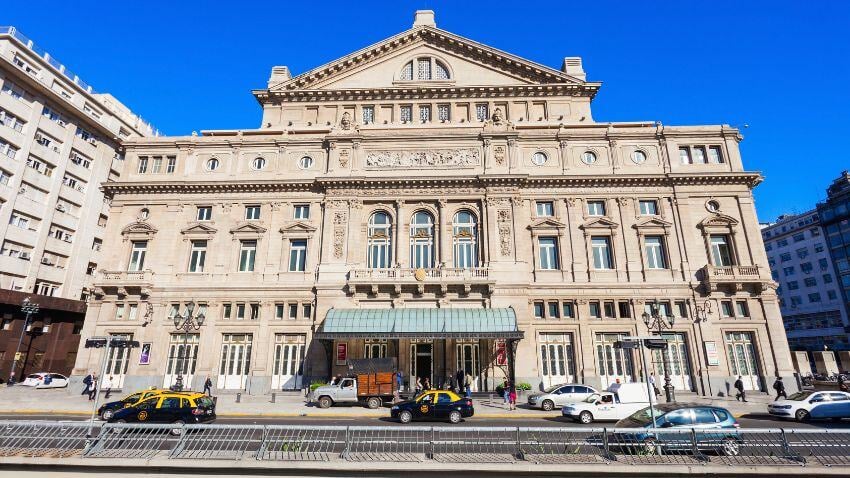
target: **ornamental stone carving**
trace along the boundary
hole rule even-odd
[[[333,223],[336,225],[346,224],[347,222],[347,213],[344,211],[336,211],[334,214],[333,219]]]
[[[351,126],[351,116],[349,112],[344,112],[342,116],[340,121],[340,125],[341,129],[346,130],[350,130]]]
[[[345,168],[347,167],[349,160],[349,151],[344,149],[339,152],[339,163],[340,167]]]
[[[494,150],[494,159],[497,165],[501,165],[505,163],[506,154],[505,147],[501,146],[497,146]]]
[[[347,202],[342,200],[329,200],[325,202],[327,203],[326,204],[329,209],[342,209],[346,208],[347,204]]]
[[[497,211],[497,219],[500,247],[501,256],[510,256],[512,246],[511,233],[511,211],[506,209]]]
[[[407,151],[371,151],[367,153],[365,161],[366,167],[377,168],[419,168],[442,167],[460,168],[481,165],[481,157],[478,149],[464,148],[443,150]]]
[[[334,237],[333,242],[334,252],[334,256],[336,259],[340,259],[343,257],[343,253],[345,240],[345,226],[339,224],[334,226]]]

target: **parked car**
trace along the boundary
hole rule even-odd
[[[581,401],[598,391],[591,387],[579,384],[562,384],[549,387],[539,394],[533,394],[528,397],[528,406],[535,408],[540,408],[545,411],[550,411],[558,407],[562,407],[567,404]]]
[[[646,407],[617,422],[615,428],[625,429],[646,428],[646,431],[614,433],[614,442],[621,448],[625,447],[641,454],[656,454],[663,451],[678,450],[690,451],[694,448],[690,433],[666,433],[660,429],[682,429],[693,430],[693,437],[699,450],[714,451],[727,456],[737,456],[740,452],[741,437],[738,433],[739,424],[732,414],[724,408],[685,403],[667,403],[652,406],[655,412],[655,422],[653,423],[650,407]]]
[[[768,405],[768,413],[775,416],[787,418],[793,418],[801,422],[811,419],[822,419],[829,418],[835,420],[839,420],[843,418],[850,418],[850,393],[838,391],[803,391],[792,394],[787,398],[773,402]]]
[[[133,393],[125,397],[115,401],[105,403],[98,408],[97,413],[103,420],[107,421],[111,419],[115,411],[128,407],[148,398],[168,392],[170,390],[153,387],[149,389]],[[194,392],[183,392],[186,393],[196,393]]]
[[[610,387],[608,391],[591,394],[584,400],[565,405],[562,409],[562,415],[584,424],[589,424],[595,421],[615,421],[627,417],[637,411],[650,405],[650,399],[655,402],[655,395],[647,393],[646,385],[641,383],[625,383]]]
[[[46,372],[38,372],[40,373],[29,374],[19,385],[28,386],[40,389],[47,388],[63,388],[68,386],[68,378],[61,374]]]
[[[461,397],[454,392],[443,390],[427,391],[417,395],[414,399],[398,403],[391,408],[391,417],[398,420],[402,423],[408,423],[414,420],[447,420],[452,423],[458,423],[464,418],[472,417],[474,413],[473,403],[471,399]]]
[[[116,411],[108,423],[166,423],[179,425],[209,422],[216,420],[215,405],[211,398],[201,393],[167,392],[146,399],[131,406]],[[171,430],[172,435],[178,435],[183,432],[181,427],[177,427]]]

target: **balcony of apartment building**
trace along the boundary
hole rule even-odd
[[[73,148],[80,152],[84,155],[90,158],[95,159],[97,158],[97,144],[96,140],[92,139],[88,140],[84,139],[78,135],[75,135],[73,141]]]
[[[42,115],[38,123],[38,128],[52,137],[56,138],[63,141],[67,138],[69,126],[63,118],[55,121]]]
[[[492,292],[495,285],[495,280],[491,279],[489,267],[474,267],[462,268],[448,267],[426,268],[411,268],[396,267],[392,268],[367,268],[350,270],[347,277],[348,292],[353,294],[359,290],[369,293],[376,294],[382,289],[392,290],[396,295],[407,289],[411,289],[421,294],[429,288],[444,294],[451,288],[461,290],[465,293],[470,293],[473,288],[484,288],[488,293]]]
[[[94,278],[92,288],[95,294],[101,296],[105,294],[122,296],[131,295],[135,295],[146,296],[150,295],[153,284],[153,271],[148,269],[140,271],[119,271],[101,270],[97,272]]]
[[[32,103],[22,100],[17,99],[11,95],[5,94],[0,96],[0,107],[17,117],[23,119],[28,119],[31,113]]]
[[[38,167],[28,166],[24,168],[23,177],[24,181],[43,190],[50,191],[53,187],[53,176],[55,172],[52,168],[48,168],[43,162],[39,162],[39,164],[35,164],[34,160],[31,158],[27,160],[29,164],[34,164]]]
[[[717,266],[709,264],[699,270],[697,276],[705,290],[711,292],[722,290],[739,291],[749,287],[753,287],[760,290],[768,286],[773,280],[762,276],[761,271],[761,267],[757,265],[739,265]]]
[[[44,280],[52,283],[56,283],[60,284],[65,282],[67,272],[66,265],[68,262],[67,258],[58,258],[54,256],[45,254],[40,260],[40,266],[38,270],[37,277],[40,280]],[[62,263],[63,259],[65,263]]]

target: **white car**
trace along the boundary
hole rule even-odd
[[[792,418],[800,422],[812,419],[823,419],[827,418],[838,420],[845,418],[850,418],[850,393],[838,391],[802,391],[793,394],[784,399],[773,402],[768,405],[769,414],[780,417]]]
[[[29,374],[24,381],[19,384],[36,388],[63,388],[68,386],[68,378],[61,374],[45,372],[38,372],[40,373]]]
[[[541,393],[533,394],[528,397],[528,406],[535,408],[540,408],[545,411],[550,411],[563,406],[567,404],[581,401],[598,391],[591,387],[579,384],[562,384],[549,387]]]

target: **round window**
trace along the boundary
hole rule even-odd
[[[715,200],[710,200],[706,202],[706,208],[709,212],[713,212],[714,213],[719,212],[720,208],[720,207],[719,203]]]
[[[266,164],[266,160],[262,157],[258,157],[253,160],[252,165],[252,169],[256,170],[260,170],[264,169]]]
[[[637,150],[632,153],[631,157],[632,161],[636,164],[641,164],[645,162],[646,160],[646,155],[644,151],[640,150]]]
[[[538,166],[542,166],[543,165],[547,162],[548,158],[546,154],[542,152],[536,152],[532,155],[531,159],[532,163]]]
[[[212,158],[208,160],[206,164],[206,168],[208,171],[212,171],[217,170],[220,165],[220,164],[219,160],[215,158]]]
[[[309,156],[303,156],[299,161],[297,166],[301,169],[308,169],[312,167],[314,162],[313,158]]]
[[[587,151],[582,154],[581,158],[584,163],[589,165],[593,164],[597,161],[597,157],[595,153],[591,151]]]

